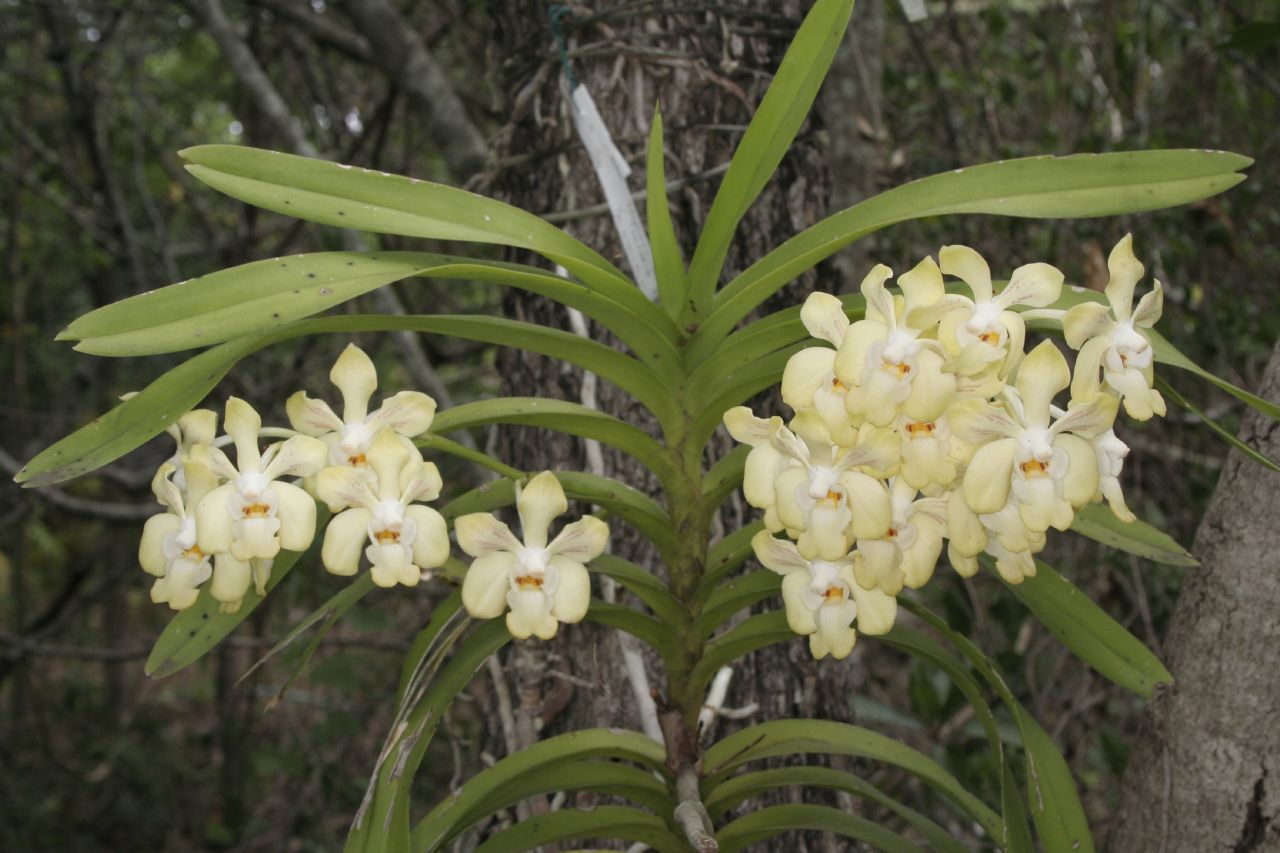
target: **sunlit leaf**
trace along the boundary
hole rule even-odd
[[[1195,558],[1167,534],[1147,522],[1137,519],[1131,522],[1120,521],[1108,507],[1101,504],[1089,504],[1077,511],[1070,530],[1117,549],[1164,564],[1185,567],[1193,567],[1199,564]]]

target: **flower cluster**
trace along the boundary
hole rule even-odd
[[[1143,273],[1127,235],[1110,254],[1106,304],[1088,300],[1066,311],[1048,308],[1060,298],[1064,275],[1046,263],[1020,266],[997,294],[986,262],[968,246],[947,246],[897,278],[898,296],[886,289],[892,270],[879,264],[862,281],[866,316],[851,325],[837,297],[814,292],[802,306],[801,319],[810,334],[830,345],[806,348],[792,357],[784,370],[780,395],[795,414],[790,420],[757,418],[746,406],[730,410],[723,419],[734,439],[750,445],[743,486],[748,503],[764,511],[765,529],[752,542],[763,565],[782,575],[788,624],[809,638],[814,656],[845,657],[852,649],[858,629],[873,635],[891,629],[901,587],[921,588],[931,577],[945,544],[951,565],[966,578],[978,571],[978,555],[989,554],[1003,580],[1014,584],[1035,573],[1034,555],[1045,546],[1047,529],[1066,530],[1082,506],[1105,498],[1119,519],[1131,521],[1118,479],[1128,449],[1112,431],[1119,406],[1138,421],[1166,412],[1163,399],[1152,387],[1153,350],[1146,333],[1162,313],[1160,282],[1132,308],[1134,290]],[[1079,352],[1073,373],[1061,351],[1048,339],[1025,353],[1025,311],[1062,323],[1068,345]],[[944,275],[962,280],[971,296],[946,292]],[[1065,409],[1053,401],[1070,388]]]
[[[424,503],[437,499],[443,486],[437,467],[424,459],[412,439],[430,429],[437,405],[426,393],[398,392],[371,413],[369,404],[378,384],[375,366],[363,351],[351,344],[339,357],[329,376],[344,398],[341,417],[326,403],[299,391],[287,400],[286,410],[292,429],[263,429],[259,414],[234,396],[226,403],[225,436],[217,437],[217,413],[201,409],[187,413],[168,429],[178,448],[156,473],[152,490],[166,510],[147,520],[138,553],[141,566],[156,578],[151,599],[180,611],[195,603],[201,586],[212,577],[210,593],[225,612],[237,612],[251,584],[264,595],[274,559],[281,550],[304,551],[316,536],[317,498],[334,514],[324,533],[320,559],[330,573],[354,576],[365,558],[373,582],[381,587],[412,586],[449,559],[451,549],[445,517]],[[524,542],[488,512],[460,517],[455,528],[459,544],[474,559],[462,587],[463,604],[474,618],[494,618],[510,607],[506,622],[514,637],[553,637],[560,623],[581,621],[589,604],[589,578],[584,564],[598,556],[607,544],[608,525],[590,515],[566,526],[554,540],[547,541],[550,522],[568,509],[564,492],[553,474],[543,471],[516,494]],[[234,444],[234,464],[221,448]],[[287,477],[301,478],[301,485],[283,480]],[[280,440],[263,448],[264,438]]]
[[[139,562],[155,578],[151,599],[179,611],[194,604],[201,585],[211,578],[210,593],[224,612],[237,612],[251,585],[262,595],[280,550],[304,551],[316,537],[316,494],[337,513],[325,533],[322,561],[333,574],[354,574],[364,544],[374,582],[382,586],[415,585],[424,571],[442,565],[450,553],[445,521],[435,510],[412,502],[435,499],[442,485],[435,465],[425,461],[410,438],[428,430],[435,412],[435,401],[420,392],[403,392],[385,401],[376,412],[367,411],[378,379],[370,358],[355,346],[347,346],[329,375],[344,397],[344,415],[339,419],[327,405],[300,392],[288,400],[287,411],[293,429],[263,428],[260,415],[246,402],[232,396],[226,404],[223,436],[217,436],[217,413],[199,408],[183,416],[168,430],[177,442],[177,452],[158,469],[152,488],[166,511],[147,519],[139,549]],[[222,448],[234,446],[235,462]],[[284,478],[304,478],[301,485]]]

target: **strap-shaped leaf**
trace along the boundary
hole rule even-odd
[[[703,479],[702,498],[703,504],[710,508],[719,507],[728,496],[736,491],[742,485],[746,459],[752,448],[744,444],[735,448],[728,454],[717,461]]]
[[[665,156],[663,128],[660,110],[655,106],[648,144],[646,167],[646,208],[648,232],[653,255],[660,302],[666,313],[674,319],[683,309],[689,286],[683,257],[670,215],[665,178]]]
[[[704,636],[711,634],[725,621],[738,612],[770,597],[781,588],[781,576],[769,570],[761,570],[720,583],[708,597],[701,613],[694,623],[694,630],[697,635]]]
[[[743,366],[725,378],[712,399],[697,415],[689,432],[691,446],[702,447],[721,422],[724,414],[728,409],[741,404],[756,394],[780,382],[787,362],[795,353],[806,347],[802,342],[785,349],[779,350]]]
[[[669,625],[679,624],[685,618],[686,606],[672,594],[663,582],[641,566],[611,554],[602,554],[590,563],[589,567],[593,572],[611,578],[646,604],[656,616]]]
[[[186,169],[197,179],[234,198],[285,215],[338,227],[406,236],[510,246],[532,250],[576,273],[578,269],[592,268],[625,283],[625,277],[603,257],[567,233],[529,213],[506,204],[445,185],[256,148],[227,145],[201,145],[178,152],[189,164]]]
[[[928,817],[885,794],[869,782],[851,773],[830,768],[814,766],[785,767],[747,773],[731,778],[717,787],[713,798],[707,800],[706,807],[714,820],[739,804],[768,791],[788,787],[823,788],[839,791],[873,802],[891,811],[917,830],[934,849],[946,853],[964,853],[968,849],[958,842],[942,827]],[[729,826],[719,835],[722,842]]]
[[[1194,150],[1163,150],[1030,158],[996,162],[927,177],[884,192],[825,219],[785,242],[735,278],[717,295],[711,316],[707,317],[689,347],[688,363],[699,363],[754,308],[791,280],[844,246],[885,226],[923,217],[957,213],[1056,218],[1104,216],[1170,207],[1218,194],[1244,179],[1238,172],[1253,161],[1232,153]]]
[[[212,389],[233,364],[256,349],[256,342],[251,336],[232,340],[201,353],[163,374],[140,392],[38,454],[14,477],[17,482],[33,487],[52,484],[82,476],[134,450],[198,404]]]
[[[503,397],[464,404],[438,413],[432,425],[432,432],[442,433],[498,423],[551,428],[564,433],[594,439],[626,453],[656,474],[664,484],[673,482],[677,474],[668,455],[661,445],[640,429],[603,412],[572,402],[532,397]]]
[[[81,341],[75,348],[92,354],[114,356],[154,354],[208,346],[240,335],[269,331],[323,311],[395,281],[417,276],[491,282],[539,294],[579,310],[612,331],[654,369],[673,368],[680,358],[670,341],[675,329],[641,297],[643,307],[638,313],[631,299],[620,301],[565,278],[529,266],[420,252],[324,252],[252,262],[125,299],[96,310],[76,320],[57,337]]]
[[[1194,568],[1198,563],[1194,557],[1167,534],[1150,524],[1140,519],[1129,522],[1120,521],[1109,508],[1099,504],[1090,504],[1077,511],[1071,530],[1089,538],[1125,552],[1168,565]]]
[[[1156,361],[1190,372],[1223,390],[1255,409],[1273,419],[1280,420],[1280,404],[1266,400],[1227,381],[1206,370],[1186,356],[1156,330],[1145,330],[1151,341]]]
[[[678,637],[669,625],[652,617],[618,604],[592,599],[587,615],[586,620],[611,627],[629,634],[643,641],[656,651],[670,667],[676,661],[679,651]]]
[[[207,584],[201,591],[195,603],[175,615],[155,642],[144,668],[145,672],[153,678],[163,678],[175,673],[198,660],[219,643],[251,614],[264,599],[253,586],[248,589],[239,609],[233,613],[220,612],[220,602],[213,598]],[[269,594],[304,556],[301,552],[282,551],[274,560],[265,588]],[[328,512],[321,506],[317,511],[317,529],[321,531],[328,518]],[[318,550],[317,542],[305,554],[310,563]]]
[[[534,791],[562,790],[557,783],[557,774],[549,772],[551,766],[589,758],[605,757],[637,762],[655,771],[665,772],[665,747],[641,733],[615,729],[585,729],[548,738],[510,755],[475,775],[455,794],[447,796],[418,823],[413,832],[414,849],[441,850],[451,835],[509,803],[505,791],[533,774],[544,777]],[[649,774],[642,775],[654,782],[659,792],[665,794],[665,787]]]
[[[1196,415],[1220,437],[1230,445],[1255,462],[1275,472],[1280,472],[1280,464],[1261,453],[1241,440],[1234,433],[1227,429],[1165,381],[1161,376],[1157,375],[1155,379],[1155,387],[1172,402],[1186,409]]]
[[[702,656],[695,665],[689,678],[691,695],[702,695],[714,674],[723,666],[753,651],[777,643],[795,639],[796,635],[788,625],[783,611],[773,611],[752,616],[730,630],[705,645]]]
[[[695,586],[694,597],[697,602],[705,601],[706,597],[712,593],[722,579],[739,567],[744,561],[753,555],[751,541],[755,534],[763,528],[763,522],[755,522],[726,536],[709,549],[704,573]]]
[[[1036,829],[1046,850],[1067,853],[1091,853],[1094,849],[1087,821],[1069,768],[1054,744],[1035,719],[1014,697],[994,663],[966,637],[953,630],[943,619],[922,605],[906,597],[899,597],[900,605],[935,628],[965,656],[977,671],[997,693],[1012,715],[1019,729],[1030,768],[1027,781],[1028,799]],[[1019,832],[1010,838],[1020,839],[1023,833]]]
[[[692,319],[704,313],[716,286],[734,233],[743,216],[774,173],[806,118],[846,29],[854,0],[818,0],[806,16],[786,52],[776,74],[740,142],[710,209],[690,265],[689,274],[694,306],[687,316]]]
[[[1173,679],[1164,666],[1145,645],[1054,569],[1037,559],[1036,575],[1008,588],[1036,615],[1037,619],[1079,657],[1111,681],[1148,699],[1158,684],[1172,683]]]
[[[999,816],[972,794],[939,764],[918,751],[881,734],[857,726],[831,721],[810,719],[771,721],[747,727],[724,738],[708,749],[704,756],[705,778],[703,785],[704,796],[713,798],[718,785],[725,781],[735,769],[747,763],[775,756],[814,753],[848,755],[880,761],[901,768],[944,795],[968,815],[979,822],[990,835],[999,837],[1001,824]]]
[[[475,853],[525,853],[545,844],[588,838],[605,838],[633,842],[641,842],[658,851],[680,851],[686,849],[684,840],[670,831],[663,819],[630,807],[604,805],[588,809],[563,809],[523,821],[495,835],[475,849]],[[414,848],[416,853],[435,853],[428,848]]]
[[[787,804],[767,807],[747,814],[729,823],[715,835],[723,853],[736,853],[790,831],[815,830],[828,832],[868,844],[873,848],[888,853],[920,853],[922,848],[910,842],[906,838],[871,821],[829,806],[810,804]]]

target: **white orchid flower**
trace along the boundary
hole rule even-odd
[[[1070,384],[1071,374],[1064,357],[1050,340],[1037,346],[1019,367],[1015,388],[1005,388],[1005,410],[975,400],[955,405],[951,411],[953,427],[975,442],[996,438],[978,449],[970,461],[962,481],[963,495],[970,508],[979,515],[999,512],[1011,502],[1015,503],[1025,526],[1040,533],[1051,526],[1062,531],[1070,527],[1075,509],[1090,501],[1098,486],[1097,463],[1087,438],[1108,428],[1115,415],[1102,396],[1073,408],[1066,416],[1051,422],[1051,400]]]
[[[833,560],[841,558],[851,549],[853,538],[877,538],[885,534],[892,520],[888,492],[880,480],[854,469],[864,466],[879,469],[891,464],[896,452],[897,440],[890,430],[873,430],[863,442],[853,447],[843,447],[832,442],[823,422],[815,411],[802,411],[792,420],[790,428],[775,422],[770,443],[790,464],[774,480],[775,506],[779,522],[798,542],[798,548],[806,557]]]
[[[1165,416],[1167,409],[1162,395],[1152,387],[1154,379],[1154,354],[1149,337],[1141,330],[1152,328],[1162,314],[1163,292],[1160,281],[1133,307],[1134,290],[1145,270],[1132,251],[1132,236],[1127,234],[1113,249],[1108,259],[1110,279],[1105,291],[1109,305],[1088,302],[1072,307],[1062,319],[1065,339],[1072,348],[1079,350],[1076,371],[1101,371],[1107,384],[1119,393],[1127,413],[1136,420],[1145,421],[1156,415]]]
[[[775,538],[766,531],[761,531],[752,540],[753,551],[763,565],[783,576],[782,589],[788,624],[795,633],[809,636],[810,651],[818,660],[829,654],[836,659],[846,658],[855,646],[857,629],[871,635],[885,634],[891,629],[896,617],[896,598],[879,590],[863,589],[854,578],[856,555],[848,555],[833,561],[806,559],[792,542]]]
[[[195,445],[181,458],[186,487],[185,494],[176,483],[178,469],[170,462],[163,462],[152,481],[152,489],[158,501],[170,510],[151,517],[145,523],[139,547],[139,561],[143,569],[156,577],[151,590],[151,600],[156,603],[168,603],[172,610],[182,610],[193,605],[198,595],[198,588],[213,574],[209,556],[198,547],[194,509],[201,499],[217,486],[217,479],[208,464],[208,445]]]
[[[796,412],[812,408],[819,414],[835,442],[844,445],[851,445],[855,442],[857,429],[847,410],[846,394],[849,388],[835,375],[836,354],[850,326],[841,301],[830,294],[815,291],[806,300],[801,309],[801,321],[812,336],[826,341],[836,347],[809,347],[795,354],[787,362],[781,384],[781,397]]]
[[[517,640],[535,635],[544,640],[554,637],[560,624],[582,621],[590,603],[590,582],[585,563],[602,554],[608,540],[608,525],[591,515],[564,527],[554,540],[547,542],[550,522],[569,508],[563,490],[555,475],[548,471],[534,476],[516,496],[523,540],[516,538],[508,526],[489,513],[474,513],[457,518],[454,526],[460,548],[474,558],[462,585],[462,603],[473,618],[492,619],[509,608],[506,619],[507,628]]]
[[[322,561],[328,571],[338,575],[355,575],[362,552],[371,564],[371,578],[376,585],[387,588],[400,584],[415,587],[425,571],[440,566],[449,558],[450,547],[446,522],[439,512],[414,501],[431,501],[438,497],[442,485],[437,466],[423,460],[417,448],[407,449],[392,430],[384,428],[375,436],[367,452],[367,468],[374,476],[373,488],[365,475],[348,465],[323,468],[316,479],[316,488],[320,498],[333,507],[348,507],[335,516],[328,525],[322,548]]]
[[[791,459],[782,455],[772,446],[771,439],[773,432],[783,423],[778,416],[768,420],[756,417],[747,406],[738,406],[727,411],[722,419],[730,435],[738,442],[751,446],[744,467],[743,492],[748,504],[765,512],[764,522],[771,530],[778,531],[783,529],[776,512],[775,481],[780,474],[793,464]]]
[[[985,551],[994,558],[997,571],[1007,583],[1017,584],[1036,573],[1034,556],[1046,546],[1046,533],[1028,528],[1017,508],[1010,505],[995,513],[980,515],[981,520],[990,535]]]
[[[308,397],[305,391],[298,391],[287,400],[286,409],[291,425],[300,433],[320,438],[329,445],[329,464],[365,468],[366,454],[379,430],[386,428],[403,437],[406,446],[412,446],[410,439],[428,430],[434,418],[437,403],[423,392],[404,391],[384,400],[380,408],[369,413],[370,400],[377,386],[376,370],[370,358],[355,345],[347,345],[330,372],[330,379],[343,395],[343,414],[340,419],[325,401]]]
[[[922,587],[932,576],[942,549],[946,520],[946,500],[939,498],[917,498],[917,490],[898,476],[890,481],[892,522],[884,536],[873,539],[858,538],[856,545],[861,558],[855,568],[855,578],[864,589],[878,589],[889,595],[896,595],[904,584],[914,589]]]
[[[932,421],[915,421],[905,415],[901,415],[895,427],[900,440],[900,465],[898,476],[917,489],[931,495],[939,494],[948,489],[955,483],[961,467],[972,456],[973,447],[952,432],[949,416],[944,413]]]
[[[212,445],[216,436],[217,428],[217,413],[209,409],[196,409],[186,413],[167,426],[165,430],[176,442],[175,452],[167,461],[174,466],[173,483],[185,495],[187,490],[185,466],[182,459],[197,445]],[[193,507],[199,501],[191,500],[189,502]]]
[[[1025,324],[1019,314],[1011,309],[1018,305],[1040,308],[1050,305],[1059,298],[1064,277],[1058,269],[1046,263],[1032,263],[1017,268],[1002,291],[995,295],[988,263],[976,252],[966,245],[943,246],[939,253],[941,273],[959,278],[969,286],[973,299],[957,294],[947,294],[925,316],[939,319],[939,336],[950,356],[945,369],[968,377],[991,371],[1003,376],[1011,371],[1023,354]]]
[[[261,417],[248,403],[232,396],[227,402],[224,424],[236,447],[235,465],[220,449],[210,448],[210,466],[215,474],[229,481],[207,493],[196,507],[197,546],[206,554],[216,554],[212,593],[229,611],[236,609],[252,581],[262,595],[272,559],[282,550],[304,551],[314,538],[316,510],[314,501],[303,489],[278,479],[287,476],[309,476],[323,467],[328,448],[319,439],[298,435],[260,451]]]
[[[945,295],[941,275],[932,258],[927,258],[896,280],[904,295],[899,305],[883,284],[893,273],[887,266],[877,264],[861,283],[861,291],[867,302],[866,318],[849,326],[837,353],[834,366],[836,376],[848,389],[845,393],[847,411],[859,424],[865,421],[879,427],[890,426],[903,412],[916,421],[931,422],[944,412],[955,393],[955,377],[942,371],[944,360],[940,342],[925,337],[937,320],[918,321]]]

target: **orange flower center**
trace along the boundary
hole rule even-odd
[[[244,518],[266,518],[270,513],[270,508],[266,504],[256,503],[244,505],[243,514]]]
[[[991,346],[998,346],[999,344],[1000,337],[998,332],[988,331],[978,336],[978,339]]]
[[[911,366],[907,363],[893,363],[885,362],[884,369],[891,373],[896,373],[900,379],[908,375],[911,371]]]
[[[838,378],[833,377],[831,384],[832,389],[835,391],[847,391],[849,387]]]
[[[367,463],[367,459],[365,453],[358,453],[349,457],[348,462],[353,467],[366,467]]]
[[[522,590],[534,590],[539,589],[543,586],[544,578],[531,575],[523,575],[516,577],[515,582],[518,588]]]
[[[187,559],[193,561],[198,562],[204,559],[205,555],[198,546],[194,545],[191,548],[187,549],[183,552],[183,556]]]
[[[886,538],[892,540],[896,539],[898,535],[898,530],[892,527],[887,531]]]
[[[400,536],[399,532],[387,529],[375,532],[374,536],[378,543],[383,545],[390,544],[394,544],[399,542]]]
[[[1046,475],[1048,468],[1048,463],[1033,459],[1022,463],[1019,466],[1025,477],[1043,476]]]
[[[833,602],[837,603],[841,602],[846,598],[843,586],[832,585],[824,592],[823,596],[824,602]]]
[[[912,438],[925,437],[931,436],[936,430],[936,423],[910,423],[906,424],[906,431]]]

